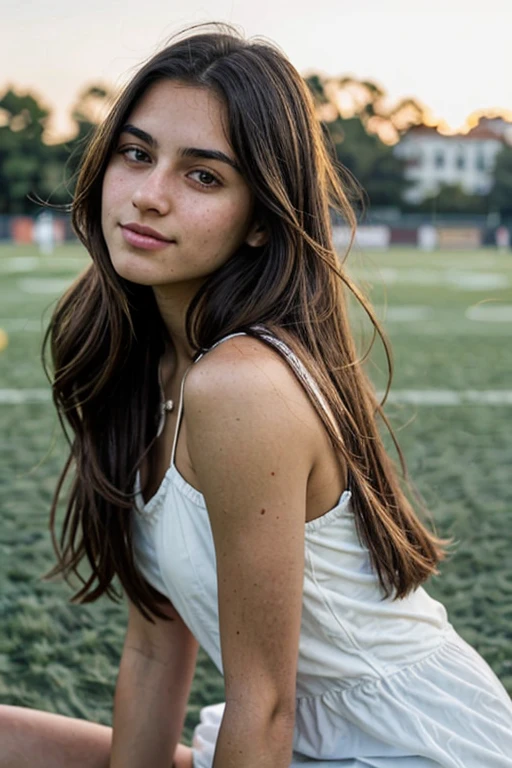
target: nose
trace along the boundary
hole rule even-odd
[[[132,194],[132,203],[135,208],[142,212],[146,212],[153,211],[161,215],[167,214],[170,210],[171,203],[170,186],[168,176],[161,170],[154,168],[151,172],[144,176]]]

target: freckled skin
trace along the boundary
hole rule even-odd
[[[170,81],[162,81],[150,87],[135,106],[126,121],[149,134],[159,143],[156,149],[131,134],[121,133],[104,176],[102,195],[102,229],[114,268],[123,277],[133,282],[169,291],[175,298],[178,285],[183,298],[193,295],[208,275],[228,260],[249,235],[254,205],[253,193],[240,173],[223,162],[180,156],[179,149],[185,147],[217,149],[234,159],[234,154],[224,134],[223,125],[225,106],[215,94],[205,89]],[[119,224],[136,223],[153,228],[165,238],[177,241],[161,250],[144,251],[126,243]]]

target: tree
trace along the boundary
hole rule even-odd
[[[488,196],[484,195],[469,195],[464,191],[460,185],[443,185],[437,194],[427,197],[421,202],[413,206],[407,206],[412,210],[418,212],[457,214],[484,214],[488,213]]]
[[[512,147],[506,144],[496,157],[494,175],[494,185],[489,195],[489,210],[501,213],[502,216],[508,217],[512,217]]]
[[[71,116],[76,126],[76,133],[73,138],[55,147],[60,164],[64,168],[63,179],[70,197],[74,189],[78,169],[84,152],[99,123],[103,117],[112,99],[112,92],[105,84],[91,84],[81,90],[76,101],[71,108]]]
[[[36,206],[29,201],[29,196],[45,191],[46,174],[44,165],[47,154],[42,141],[44,130],[50,113],[33,93],[20,94],[10,87],[0,100],[0,213],[24,213]]]
[[[346,78],[336,81],[337,86],[344,85],[346,98],[343,109],[354,114],[350,117],[343,117],[341,113],[340,89],[333,93],[332,80],[327,83],[317,73],[305,78],[313,97],[317,114],[333,145],[337,160],[353,175],[366,192],[371,205],[376,206],[397,207],[401,205],[403,193],[408,185],[404,178],[404,161],[395,156],[391,146],[383,142],[377,134],[367,132],[366,123],[377,116],[384,95],[382,90],[374,84],[366,81],[361,83],[350,78]]]
[[[71,202],[77,168],[87,142],[103,114],[110,98],[109,88],[96,83],[82,90],[72,108],[72,116],[76,125],[76,135],[70,140],[60,144],[48,145],[44,142],[44,133],[51,114],[36,94],[30,93],[19,93],[10,86],[0,100],[0,213],[21,214],[34,214],[40,211],[45,203],[57,206],[62,206]]]
[[[395,144],[400,138],[403,133],[413,126],[424,123],[429,116],[428,109],[417,100],[410,97],[404,98],[394,105],[390,105],[385,92],[380,85],[370,80],[358,80],[352,77],[328,78],[323,79],[317,75],[322,84],[325,96],[331,104],[335,105],[339,115],[343,118],[359,117],[368,134],[376,134],[385,144]]]

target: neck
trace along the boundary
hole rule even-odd
[[[172,346],[175,370],[184,370],[192,361],[195,350],[190,347],[185,332],[185,320],[186,312],[191,300],[197,291],[198,285],[192,286],[185,292],[183,286],[155,286],[153,289],[157,306],[168,333],[172,345],[164,353],[164,358],[168,357]]]

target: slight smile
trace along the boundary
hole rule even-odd
[[[176,241],[171,240],[167,240],[147,234],[143,234],[132,229],[130,225],[125,226],[120,225],[123,236],[126,242],[130,245],[134,247],[146,250],[157,250],[165,248]]]

